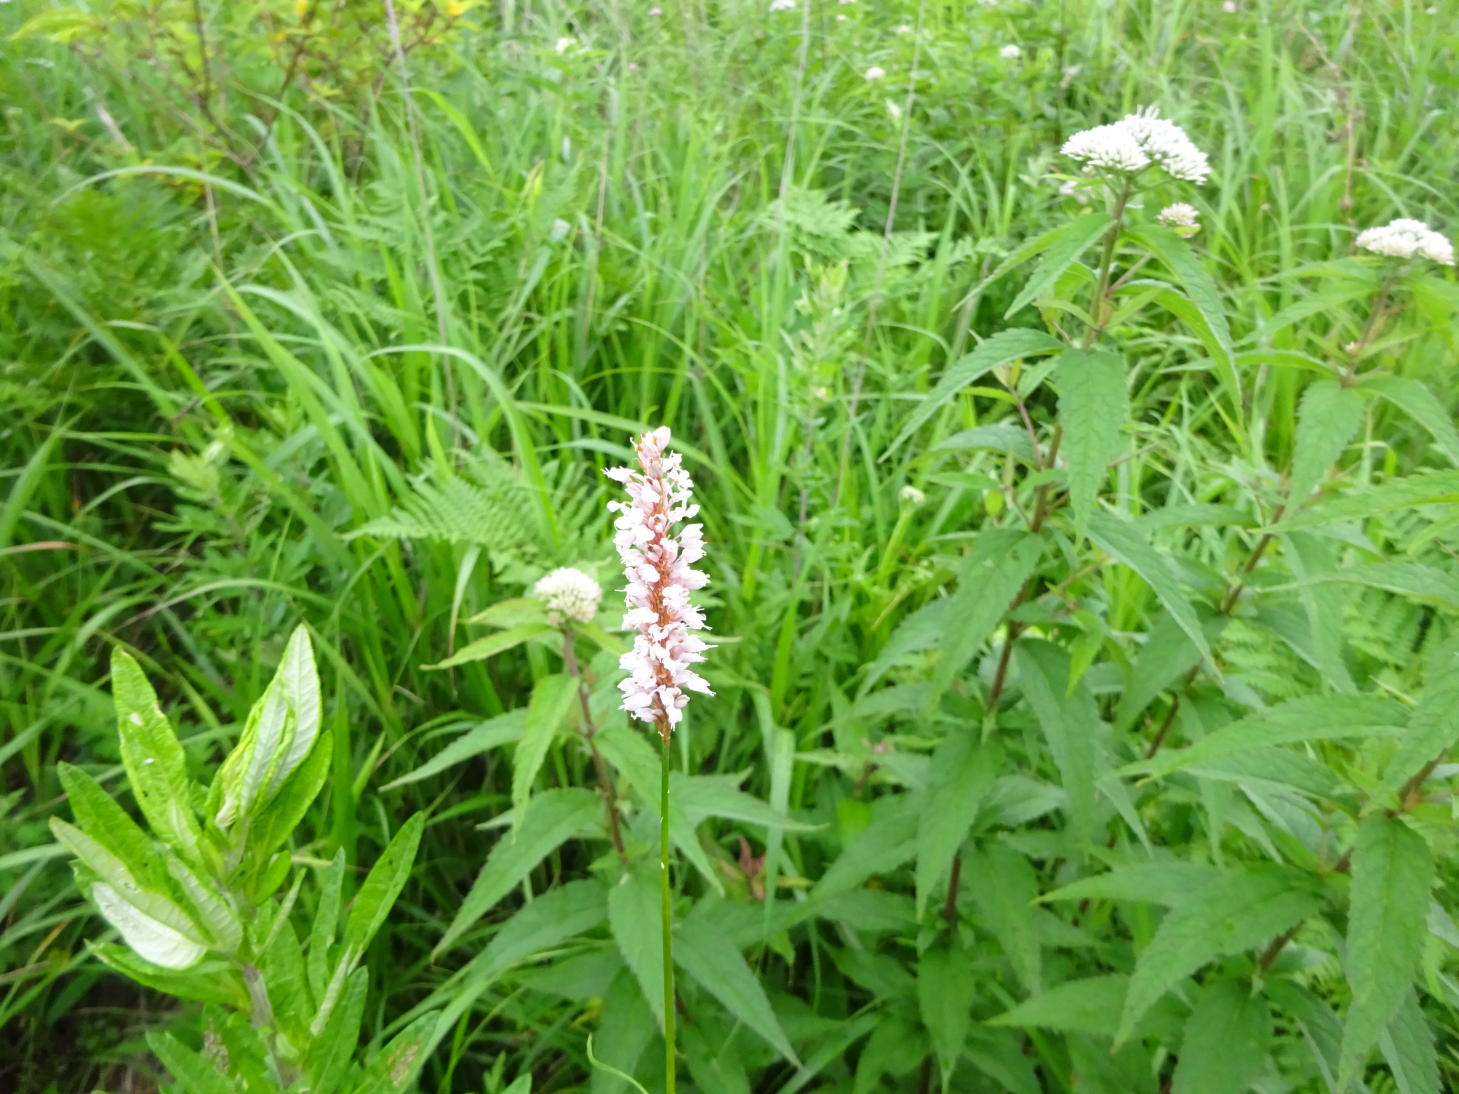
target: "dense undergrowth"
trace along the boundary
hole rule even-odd
[[[426,1091],[629,1091],[587,1055],[661,1089],[654,977],[658,759],[643,728],[617,711],[617,598],[576,638],[576,666],[525,596],[552,567],[577,566],[617,590],[603,467],[625,462],[629,434],[667,422],[695,478],[709,552],[710,684],[674,737],[680,1042],[684,1086],[705,1091],[1439,1091],[1459,1084],[1451,746],[1459,739],[1459,435],[1455,429],[1459,292],[1450,268],[1356,251],[1359,230],[1404,216],[1459,230],[1459,12],[1406,3],[890,2],[589,4],[121,1],[0,6],[4,154],[0,171],[0,1030],[0,1089],[145,1091],[169,1080],[143,1034],[165,1025],[178,1045],[202,1046],[211,1013],[120,977],[86,948],[107,935],[47,824],[75,814],[75,765],[130,807],[106,667],[114,648],[131,651],[178,729],[190,778],[208,783],[303,622],[322,675],[323,791],[291,837],[296,919],[339,914],[391,839],[422,813],[419,850],[388,919],[369,943],[362,1042],[423,1030],[408,1077]],[[1060,190],[1066,137],[1154,103],[1211,157],[1205,185],[1166,179],[1109,218]],[[1174,200],[1197,205],[1202,229],[1184,241],[1154,214]],[[619,851],[598,796],[600,758],[623,822]],[[580,667],[591,686],[592,747],[568,683]]]

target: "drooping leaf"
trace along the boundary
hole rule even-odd
[[[1069,656],[1054,644],[1038,639],[1024,639],[1015,649],[1014,656],[1018,671],[1018,682],[1033,709],[1060,772],[1061,782],[1068,797],[1071,832],[1078,845],[1088,841],[1094,822],[1096,742],[1101,726],[1098,711],[1087,689],[1081,684],[1066,696],[1069,667]]]
[[[1342,521],[1358,520],[1399,509],[1438,504],[1452,505],[1459,501],[1459,470],[1420,471],[1409,476],[1390,479],[1376,486],[1323,500],[1285,517],[1267,531],[1281,533],[1322,526]]]
[[[1078,880],[1043,895],[1041,902],[1100,900],[1121,900],[1159,904],[1174,907],[1187,902],[1192,895],[1221,878],[1220,872],[1213,866],[1198,862],[1169,861],[1131,864],[1117,867],[1105,873]]]
[[[1375,372],[1362,378],[1358,391],[1372,392],[1400,409],[1429,432],[1451,463],[1459,465],[1459,430],[1455,426],[1452,414],[1447,410],[1444,403],[1421,381],[1384,372]]]
[[[1204,987],[1186,1024],[1172,1086],[1173,1094],[1231,1094],[1249,1089],[1249,1083],[1262,1068],[1270,1033],[1270,1018],[1264,1000],[1251,995],[1248,989],[1235,981],[1220,980]]]
[[[1399,819],[1377,811],[1364,818],[1359,826],[1352,862],[1352,879],[1345,966],[1352,995],[1343,1029],[1339,1090],[1355,1075],[1404,1000],[1419,969],[1426,933],[1426,919],[1433,879],[1433,864],[1427,841]]]
[[[570,710],[577,691],[577,680],[564,672],[541,677],[534,684],[521,736],[514,752],[511,793],[513,805],[513,830],[519,827],[524,816],[531,789],[552,741]]]
[[[1295,434],[1289,494],[1294,506],[1306,500],[1330,467],[1334,465],[1361,425],[1365,407],[1362,397],[1354,390],[1331,379],[1321,379],[1308,385],[1301,398]]]
[[[1306,876],[1273,867],[1252,867],[1223,876],[1201,889],[1168,913],[1148,946],[1140,954],[1131,978],[1117,1041],[1127,1040],[1139,1018],[1167,991],[1214,958],[1262,946],[1310,915],[1320,903],[1320,895]]]
[[[1062,452],[1067,462],[1068,487],[1075,520],[1076,533],[1082,535],[1087,525],[1104,478],[1119,449],[1120,432],[1128,417],[1128,401],[1125,366],[1119,355],[1108,351],[1070,349],[1061,354],[1056,363],[1056,381],[1059,393],[1058,415],[1064,438]]]
[[[380,787],[381,791],[386,791],[434,776],[444,770],[496,748],[520,740],[526,717],[526,708],[518,708],[478,723],[436,753],[422,765]]]
[[[424,813],[415,813],[397,831],[371,869],[355,898],[346,921],[342,937],[341,966],[353,967],[385,920],[409,877],[424,826]]]
[[[917,962],[917,992],[920,1014],[929,1034],[945,1084],[955,1069],[968,1035],[976,980],[972,973],[972,960],[955,938],[949,944],[934,946],[923,953]]]
[[[933,889],[947,876],[952,858],[965,839],[998,774],[1002,752],[993,744],[980,744],[977,735],[964,729],[953,729],[934,753],[932,773],[926,806],[918,814],[915,878],[916,914],[920,921]]]
[[[1106,511],[1091,516],[1088,531],[1089,537],[1101,548],[1142,577],[1205,660],[1210,660],[1210,649],[1194,609],[1181,591],[1169,559],[1157,551],[1125,520]]]
[[[691,916],[677,926],[672,956],[675,963],[719,1001],[733,1015],[766,1041],[787,1060],[798,1066],[799,1061],[784,1031],[762,984],[738,950]]]
[[[1039,888],[1037,875],[1026,858],[1004,843],[991,842],[968,862],[972,893],[983,920],[991,930],[1025,988],[1033,994],[1042,989],[1042,950],[1034,906]]]
[[[657,866],[629,870],[608,892],[609,921],[615,943],[642,990],[644,997],[661,1029],[664,1018],[662,984],[663,970]]]
[[[1189,243],[1173,232],[1162,227],[1135,224],[1128,227],[1129,235],[1154,252],[1176,276],[1204,323],[1211,337],[1203,338],[1221,376],[1229,389],[1233,387],[1236,378],[1233,366],[1233,344],[1224,306],[1217,285]],[[1239,390],[1227,390],[1234,403],[1239,403]]]
[[[1406,992],[1379,1040],[1381,1050],[1401,1094],[1442,1094],[1433,1032],[1421,1008],[1416,992],[1411,989]]]
[[[1407,731],[1390,761],[1377,791],[1379,797],[1396,793],[1427,764],[1439,758],[1459,741],[1459,641],[1450,640],[1433,653],[1424,673],[1425,690],[1410,719]]]
[[[206,948],[182,927],[180,910],[167,920],[157,918],[137,906],[135,894],[119,891],[107,883],[98,881],[92,886],[91,895],[102,915],[116,928],[128,945],[142,958],[164,969],[179,970],[193,966],[206,954]]]
[[[810,901],[820,902],[859,886],[872,876],[898,868],[915,854],[918,813],[911,794],[880,798],[873,807],[874,813],[871,823],[846,845],[842,852],[821,877],[811,892]]]
[[[468,929],[507,894],[544,858],[569,838],[591,826],[602,810],[601,800],[591,791],[576,787],[549,790],[534,796],[529,802],[523,823],[517,830],[498,837],[472,887],[432,953],[438,955],[446,950]]]
[[[920,401],[895,439],[887,448],[888,455],[900,446],[938,410],[952,399],[956,393],[993,369],[1025,357],[1057,353],[1065,348],[1064,343],[1043,331],[1016,328],[998,332],[988,337],[971,352],[949,367],[933,390]]]
[[[957,623],[945,629],[928,703],[935,702],[972,659],[1017,596],[1036,565],[1043,543],[1039,537],[1021,532],[1004,533],[996,530],[981,535],[959,571],[958,588],[948,600],[947,616]]]

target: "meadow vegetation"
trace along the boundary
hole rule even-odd
[[[679,1088],[708,1092],[1430,1093],[1459,1088],[1459,927],[1452,916],[1459,730],[1459,295],[1449,242],[1459,230],[1459,8],[1395,0],[854,0],[452,0],[51,0],[0,5],[0,867],[0,1090],[615,1093],[666,1089],[658,864],[661,811],[670,841]],[[706,682],[667,743],[621,709],[622,586],[606,468],[632,463],[632,437],[667,424],[693,482],[705,551]],[[1144,107],[1177,124],[1200,155],[1125,162]]]

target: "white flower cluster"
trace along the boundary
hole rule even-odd
[[[1184,236],[1193,235],[1200,230],[1199,211],[1194,207],[1185,203],[1175,203],[1161,209],[1157,216],[1158,222]]]
[[[674,539],[673,526],[696,515],[699,507],[691,503],[692,483],[679,454],[664,454],[671,432],[664,426],[634,440],[639,469],[610,468],[604,474],[625,486],[630,500],[609,502],[609,510],[616,512],[614,541],[626,574],[624,628],[637,631],[633,649],[621,657],[620,667],[630,675],[618,685],[624,696],[621,709],[656,726],[666,743],[688,700],[683,689],[713,694],[706,681],[689,666],[701,661],[708,645],[690,631],[706,629],[702,612],[690,602],[689,593],[707,584],[707,575],[691,567],[705,555],[701,524],[686,524]]]
[[[1155,108],[1149,107],[1126,116],[1117,122],[1078,132],[1065,142],[1061,151],[1086,165],[1087,172],[1102,170],[1134,175],[1154,163],[1173,178],[1202,184],[1210,173],[1208,157],[1197,148],[1182,128],[1171,121],[1159,117]]]
[[[868,81],[876,81],[884,79],[886,75],[885,68],[874,65],[867,68],[864,74],[864,79]]]
[[[1398,218],[1384,226],[1366,229],[1358,235],[1356,242],[1360,248],[1383,255],[1401,258],[1421,257],[1445,265],[1455,265],[1454,248],[1452,242],[1440,233],[1430,230],[1425,222],[1407,218]]]
[[[583,571],[567,566],[552,571],[537,581],[534,586],[534,595],[546,603],[548,621],[554,625],[560,625],[565,618],[584,623],[591,622],[596,615],[602,594],[599,583]]]
[[[771,0],[768,10],[772,13],[795,10],[797,6],[796,0]]]
[[[1000,48],[999,53],[1000,58],[1007,60],[1019,60],[1022,56],[1022,50],[1020,46],[1010,43]]]

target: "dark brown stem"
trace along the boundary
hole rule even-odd
[[[962,863],[961,854],[954,854],[952,864],[946,901],[943,910],[943,918],[950,925],[954,925],[957,920],[957,898],[960,885]]]

